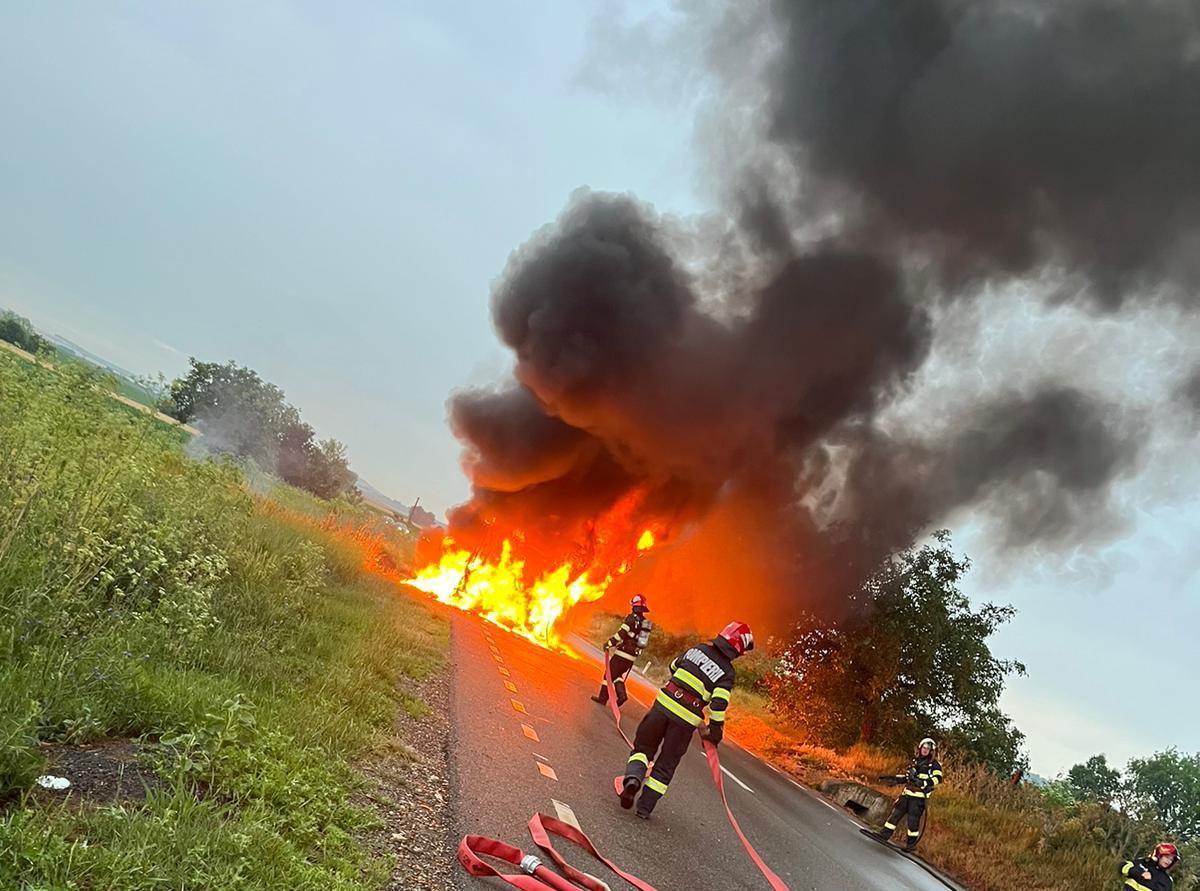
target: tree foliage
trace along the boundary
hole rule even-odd
[[[1067,783],[1075,800],[1086,801],[1110,802],[1119,794],[1122,784],[1120,771],[1109,766],[1103,753],[1091,757],[1084,763],[1074,765],[1067,773]]]
[[[230,361],[223,364],[198,361],[192,357],[190,371],[170,384],[170,404],[166,406],[166,413],[185,423],[194,423],[202,427],[205,447],[255,461],[259,466],[273,471],[283,480],[324,498],[331,499],[352,491],[358,478],[349,468],[345,445],[333,439],[317,441],[312,427],[303,421],[298,410],[287,402],[282,390],[261,378],[255,371]]]
[[[997,703],[1008,675],[1025,671],[1021,663],[994,658],[986,642],[993,632],[1015,614],[1012,607],[986,603],[975,611],[958,586],[970,564],[953,553],[948,532],[940,531],[926,547],[905,549],[887,560],[853,597],[860,607],[853,618],[832,624],[807,615],[799,624],[774,676],[767,680],[773,709],[809,731],[809,737],[826,745],[843,746],[858,742],[910,746],[914,739],[937,731],[963,746],[971,756],[1003,773],[1024,762],[1019,750],[1024,737],[1002,714]]]
[[[1190,755],[1182,754],[1172,747],[1144,759],[1132,759],[1127,766],[1129,790],[1137,803],[1150,806],[1169,831],[1184,842],[1200,838],[1200,752]]]
[[[36,354],[50,349],[50,343],[35,331],[28,320],[8,310],[2,310],[0,314],[0,340],[8,342],[30,353]]]

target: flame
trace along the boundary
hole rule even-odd
[[[499,559],[492,560],[461,548],[449,536],[443,540],[441,559],[416,571],[405,583],[431,595],[441,603],[476,614],[543,647],[567,652],[554,628],[576,604],[599,600],[616,577],[628,571],[632,562],[626,560],[607,572],[594,565],[582,569],[577,563],[566,561],[534,577],[528,577],[526,561],[514,555],[514,540],[522,542],[519,532],[503,540]],[[653,533],[647,529],[638,540],[639,554],[651,547],[655,540]]]

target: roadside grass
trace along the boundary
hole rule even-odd
[[[961,763],[951,756],[942,758],[947,778],[930,801],[928,826],[920,847],[921,857],[974,891],[1086,891],[1119,886],[1118,860],[1144,854],[1159,840],[1156,828],[1133,821],[1103,804],[1056,804],[1031,785],[1014,786],[978,765]],[[852,778],[891,797],[898,790],[880,784],[878,777],[906,767],[911,755],[858,744],[842,752],[805,742],[802,731],[771,713],[769,698],[755,687],[771,661],[764,653],[738,660],[739,678],[728,715],[728,737],[812,787],[831,776]],[[637,664],[653,663],[647,676],[656,683],[665,683],[669,661],[695,642],[707,639],[696,634],[676,634],[657,628]],[[618,627],[623,617],[597,611],[581,633],[598,647]],[[1174,871],[1175,891],[1193,891],[1200,883],[1188,862],[1196,857],[1185,847],[1183,863]]]
[[[381,887],[390,867],[357,841],[374,817],[350,802],[358,783],[350,763],[387,737],[400,708],[419,715],[424,707],[405,687],[443,669],[448,642],[448,625],[365,569],[360,543],[297,515],[320,515],[325,507],[286,493],[294,513],[248,493],[241,471],[229,463],[191,461],[181,450],[178,433],[117,405],[96,388],[95,374],[75,366],[49,370],[0,352],[0,798],[0,887],[35,889],[353,889]],[[32,785],[53,746],[129,737],[161,783],[143,797],[108,804],[70,796],[61,802]]]

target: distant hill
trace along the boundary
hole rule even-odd
[[[98,366],[120,377],[132,382],[137,380],[137,375],[113,363],[58,335],[39,330],[39,333],[57,347],[93,365]]]

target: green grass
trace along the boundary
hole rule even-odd
[[[409,684],[443,669],[448,638],[445,624],[377,578],[364,575],[357,543],[251,497],[236,466],[193,462],[182,454],[176,432],[117,407],[95,387],[95,375],[74,367],[47,370],[0,353],[0,635],[0,887],[37,889],[356,889],[382,886],[389,866],[357,841],[374,818],[350,802],[357,780],[350,763],[388,735],[399,709],[421,712]],[[164,784],[143,802],[51,805],[28,791],[43,766],[42,741],[77,743],[113,737],[137,738]]]

